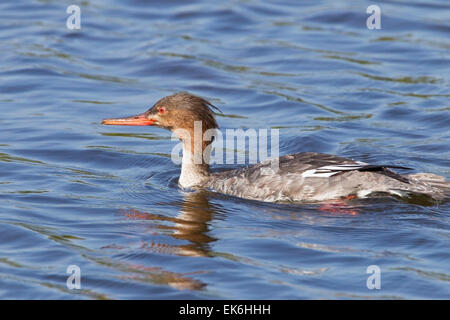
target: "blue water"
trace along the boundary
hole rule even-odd
[[[450,3],[444,0],[422,1],[268,1],[246,0],[220,1],[150,1],[136,0],[36,1],[1,1],[0,6],[0,221],[0,299],[379,299],[450,298],[450,202],[424,205],[390,198],[349,202],[346,210],[322,205],[284,205],[245,200],[218,194],[184,192],[176,186],[180,167],[173,164],[169,156],[175,144],[169,132],[153,127],[107,127],[100,124],[101,119],[143,112],[160,98],[178,91],[188,91],[210,100],[224,112],[217,117],[220,128],[280,128],[280,155],[305,151],[326,152],[373,163],[390,163],[414,168],[414,172],[430,172],[450,178]],[[68,30],[66,8],[73,3],[81,7],[81,30]],[[381,30],[368,30],[366,8],[373,3],[381,7]],[[81,290],[66,287],[68,265],[77,265],[81,271]],[[368,265],[380,267],[381,288],[370,290],[366,285]],[[236,167],[222,164],[219,169]]]

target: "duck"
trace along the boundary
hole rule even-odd
[[[345,199],[378,197],[383,194],[403,198],[413,195],[425,196],[434,200],[441,201],[449,196],[450,184],[441,176],[429,173],[400,174],[392,169],[411,169],[406,167],[384,164],[371,164],[339,156],[314,152],[306,152],[284,155],[275,159],[269,159],[249,166],[223,171],[211,171],[208,159],[213,139],[207,140],[202,137],[209,130],[218,130],[219,127],[215,118],[215,111],[221,111],[204,98],[185,92],[180,92],[162,98],[144,113],[124,118],[108,118],[101,121],[103,125],[156,126],[173,132],[179,138],[182,148],[181,172],[177,183],[183,189],[204,189],[236,197],[268,202],[310,203]],[[200,138],[196,137],[196,122],[201,130]]]

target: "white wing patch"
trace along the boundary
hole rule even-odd
[[[318,169],[311,169],[313,170],[308,170],[302,173],[302,177],[330,177],[333,175],[338,173],[338,171],[333,171],[319,172]]]
[[[302,173],[303,178],[304,177],[330,177],[343,171],[348,171],[357,170],[367,165],[366,163],[357,161],[356,163],[352,164],[333,165],[321,167],[320,168],[308,170]]]

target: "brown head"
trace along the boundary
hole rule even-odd
[[[188,93],[177,93],[159,100],[154,106],[144,113],[134,116],[123,118],[104,119],[101,124],[112,125],[122,125],[143,126],[147,125],[156,126],[170,130],[176,134],[183,143],[183,159],[193,159],[194,163],[199,165],[196,170],[208,173],[209,167],[209,150],[203,155],[207,147],[211,144],[213,137],[204,135],[205,131],[218,128],[212,108],[221,111],[206,100]],[[201,131],[198,130],[201,125]]]
[[[208,101],[204,99],[188,93],[183,92],[174,94],[163,98],[154,104],[155,105],[147,111],[139,115],[123,118],[104,119],[101,124],[112,125],[122,125],[143,126],[147,125],[156,126],[173,131],[183,129],[193,133],[195,121],[201,121],[202,131],[204,132],[209,129],[219,128],[211,108],[218,109]]]

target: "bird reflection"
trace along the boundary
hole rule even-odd
[[[199,191],[195,192],[185,192],[183,201],[179,202],[163,203],[158,204],[180,207],[180,213],[175,217],[170,217],[154,213],[141,211],[134,209],[122,211],[120,215],[127,219],[151,221],[153,222],[148,230],[151,236],[157,239],[161,236],[169,236],[175,239],[188,241],[188,243],[179,245],[158,242],[157,240],[147,241],[141,241],[139,249],[161,253],[185,256],[205,257],[212,256],[212,252],[210,246],[216,239],[208,235],[209,229],[208,224],[219,210],[221,209],[210,204],[208,200],[206,191]],[[120,261],[111,263],[129,274],[121,277],[138,281],[151,282],[161,284],[165,284],[180,290],[198,290],[206,286],[202,282],[192,278],[193,274],[200,274],[207,271],[200,271],[181,273],[177,273],[165,270],[160,267],[150,266]],[[128,246],[120,246],[113,244],[103,247],[105,249],[126,249]]]
[[[163,205],[180,206],[180,213],[175,217],[170,217],[154,213],[146,212],[134,209],[128,210],[122,213],[129,219],[149,220],[156,222],[150,226],[151,231],[160,230],[165,234],[180,240],[187,240],[189,244],[178,245],[150,242],[143,242],[140,247],[150,249],[155,251],[185,256],[211,256],[210,243],[215,241],[216,239],[208,235],[209,229],[208,224],[219,209],[210,204],[208,200],[206,191],[199,191],[195,192],[184,192],[184,201],[181,202],[163,203]],[[161,222],[173,222],[170,224],[161,224]]]

